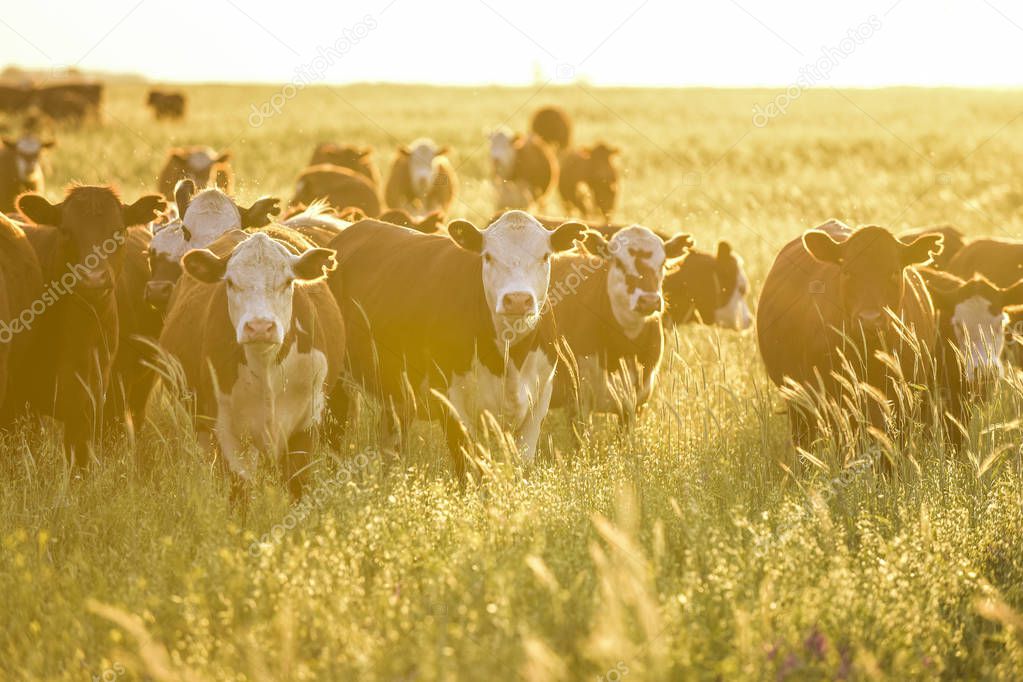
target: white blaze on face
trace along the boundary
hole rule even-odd
[[[516,156],[514,146],[514,135],[507,127],[502,127],[490,134],[490,156],[496,175],[500,178],[509,178],[512,173]]]
[[[218,189],[210,188],[200,192],[191,199],[182,221],[185,228],[186,250],[190,248],[205,248],[228,231],[241,228],[241,215],[233,200]]]
[[[292,266],[299,257],[289,252],[287,248],[261,232],[249,237],[235,248],[228,261],[224,278],[226,285],[230,320],[236,331],[236,337],[239,344],[253,343],[278,345],[283,343],[285,332],[291,324],[295,274]]]
[[[436,175],[436,160],[438,156],[438,148],[432,140],[422,139],[411,143],[409,150],[409,167],[410,181],[414,194],[419,197],[425,197],[428,193],[434,182]]]
[[[42,149],[42,145],[40,141],[33,136],[27,135],[18,140],[15,147],[16,151],[15,158],[16,164],[16,168],[19,180],[26,182],[32,180],[32,177],[42,172],[39,163],[39,156]]]
[[[664,244],[660,238],[644,226],[635,225],[616,232],[608,244],[613,261],[607,277],[607,289],[612,311],[628,337],[633,338],[639,334],[648,318],[659,313],[662,308],[662,287],[666,257]]]
[[[150,243],[150,249],[153,254],[161,258],[165,258],[173,262],[179,262],[183,255],[189,250],[189,246],[182,233],[182,224],[180,219],[174,219],[156,229]]]
[[[204,174],[212,165],[217,156],[216,152],[213,149],[207,148],[202,150],[194,151],[187,156],[186,163],[190,170],[197,174]]]
[[[508,340],[512,340],[530,331],[538,320],[540,311],[546,300],[550,279],[551,233],[530,215],[521,211],[509,211],[483,231],[483,284],[486,298],[497,325],[499,336]]]
[[[742,260],[735,255],[738,269],[735,286],[732,291],[730,296],[726,303],[715,311],[715,322],[719,326],[735,330],[746,330],[753,324],[753,316],[746,299],[749,287],[749,281],[744,269]]]
[[[1000,310],[992,312],[990,302],[982,296],[974,296],[960,302],[955,307],[950,321],[956,337],[957,345],[965,364],[964,369],[968,379],[975,380],[987,375],[1001,375],[1003,369],[1001,358],[1005,342],[1005,331],[1009,316]]]

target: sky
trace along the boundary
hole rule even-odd
[[[106,0],[92,3],[34,0],[9,4],[0,15],[0,62],[48,70],[74,65],[82,69],[138,73],[158,81],[205,82],[329,83],[374,82],[529,85],[536,82],[584,80],[596,85],[677,86],[783,86],[791,84],[872,87],[896,85],[994,87],[1023,87],[1023,4],[1017,0],[873,0],[835,2],[830,0],[618,0],[614,2],[535,0],[329,0],[325,2],[246,0]]]

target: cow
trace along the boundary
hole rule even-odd
[[[279,214],[279,198],[263,197],[247,208],[241,206],[232,198],[214,187],[197,193],[195,185],[191,180],[181,180],[174,192],[179,219],[169,223],[154,233],[150,244],[149,257],[151,276],[145,290],[145,301],[159,311],[164,311],[174,287],[181,273],[180,259],[191,249],[205,248],[230,230],[266,226],[273,216]]]
[[[22,228],[0,212],[0,424],[7,425],[23,410],[29,397],[28,389],[35,380],[27,361],[35,341],[33,337],[34,322],[39,312],[43,287],[42,275],[38,259]]]
[[[175,91],[164,91],[153,89],[148,92],[146,105],[153,109],[154,116],[157,120],[162,119],[181,119],[185,116],[186,99],[183,93]]]
[[[297,232],[317,246],[325,247],[329,245],[332,240],[353,222],[341,218],[333,214],[330,208],[325,202],[315,201],[301,211],[280,221],[281,225]]]
[[[34,342],[27,365],[32,369],[28,401],[38,413],[49,415],[64,423],[64,444],[71,462],[78,467],[85,465],[96,444],[113,361],[118,349],[119,323],[116,285],[122,270],[127,227],[148,223],[165,206],[162,197],[147,194],[131,205],[124,205],[114,188],[103,186],[70,186],[63,201],[54,205],[38,194],[22,194],[17,201],[18,211],[33,222],[24,229],[39,259],[44,282],[48,282],[41,299],[45,305],[34,326]]]
[[[338,210],[350,208],[359,208],[368,216],[375,217],[381,213],[381,205],[378,191],[366,177],[350,169],[330,164],[321,164],[305,168],[301,173],[296,183],[296,190],[288,205],[310,204],[318,200],[326,201],[329,205]]]
[[[195,393],[195,407],[202,433],[215,437],[224,465],[242,480],[252,480],[260,453],[280,464],[291,495],[299,497],[327,399],[341,373],[344,354],[344,325],[338,306],[322,278],[335,267],[335,251],[314,246],[292,230],[274,225],[251,233],[235,230],[223,235],[207,249],[190,250],[181,260],[185,274],[174,294],[160,338],[160,346],[179,361],[188,384]]]
[[[513,133],[504,126],[490,134],[490,151],[494,174],[493,178],[497,192],[497,208],[530,208],[534,205],[542,207],[557,181],[558,167],[556,157],[546,143],[537,135],[520,136]]]
[[[31,87],[19,84],[0,84],[0,111],[8,113],[19,113],[27,110],[32,103],[33,92]]]
[[[539,108],[534,114],[531,121],[531,131],[540,137],[557,150],[565,150],[569,148],[571,141],[572,124],[567,114],[561,107],[550,106]]]
[[[570,222],[550,231],[524,212],[509,211],[482,231],[466,220],[456,220],[448,225],[449,234],[427,234],[374,220],[359,221],[344,231],[331,245],[339,254],[339,267],[327,278],[346,319],[348,360],[352,380],[384,403],[391,436],[397,435],[399,445],[417,411],[442,420],[455,473],[462,484],[466,479],[465,449],[469,441],[481,434],[482,422],[495,423],[512,436],[523,463],[534,460],[542,421],[550,401],[557,358],[554,320],[547,303],[551,256],[574,247],[585,227]],[[345,414],[343,390],[333,400],[334,414]]]
[[[44,192],[44,176],[39,160],[42,152],[52,148],[56,142],[52,140],[42,140],[29,132],[17,139],[5,136],[2,138],[3,146],[0,150],[0,212],[11,212],[14,207],[14,199],[19,194],[27,191]]]
[[[944,270],[948,267],[948,263],[960,252],[967,242],[966,238],[960,229],[952,225],[944,224],[932,226],[915,228],[901,232],[898,236],[899,240],[910,241],[923,234],[934,233],[941,234],[944,238],[943,242],[944,246],[941,253],[936,256],[932,264],[933,268]]]
[[[374,149],[370,146],[362,147],[351,145],[343,145],[327,142],[323,142],[316,147],[308,165],[331,164],[349,169],[366,177],[378,192],[382,186],[380,173],[372,158]]]
[[[565,150],[560,157],[560,176],[558,182],[558,188],[564,210],[569,213],[576,209],[583,217],[600,214],[607,223],[615,206],[618,189],[618,172],[610,160],[619,153],[619,149],[599,143],[589,148]],[[583,184],[588,189],[590,197],[586,197],[581,191]]]
[[[400,146],[392,164],[385,192],[385,202],[388,207],[404,209],[414,216],[421,216],[435,210],[448,214],[457,195],[458,185],[455,171],[447,157],[448,147],[438,147],[432,140],[421,138],[408,145]]]
[[[68,121],[80,123],[89,118],[99,121],[104,87],[101,83],[78,82],[66,82],[36,88],[32,94],[32,100],[43,113],[54,121]]]
[[[584,241],[585,253],[573,252],[557,255],[553,260],[549,300],[554,313],[558,333],[565,343],[570,361],[558,366],[551,407],[567,407],[574,426],[587,422],[591,413],[616,414],[622,427],[631,427],[640,410],[651,397],[663,350],[661,315],[664,303],[661,287],[666,270],[693,244],[690,235],[678,234],[666,241],[645,227],[635,225],[618,230],[608,242],[599,232],[587,231]]]
[[[233,176],[229,162],[231,154],[227,152],[219,153],[210,147],[200,146],[170,148],[158,181],[158,189],[169,201],[173,200],[175,187],[181,179],[191,179],[199,189],[207,187],[212,179],[216,187],[227,193],[232,192]]]
[[[418,219],[412,216],[406,211],[402,209],[389,209],[379,216],[380,221],[413,229],[419,232],[430,234],[443,230],[444,226],[444,215],[439,211],[433,211]]]
[[[792,400],[794,391],[808,393],[817,401],[826,399],[838,405],[856,404],[857,396],[848,394],[848,383],[865,382],[882,395],[891,394],[896,373],[876,352],[886,349],[901,361],[900,372],[905,381],[923,383],[931,376],[926,363],[933,361],[936,338],[935,312],[922,278],[911,266],[928,264],[941,249],[942,235],[925,234],[905,244],[883,227],[867,226],[854,230],[834,219],[784,245],[766,277],[760,299],[756,324],[759,348],[771,382],[787,388],[788,406],[793,443],[806,449],[817,439],[817,420]],[[872,399],[862,408],[873,427],[884,428],[882,406]],[[846,361],[856,376],[847,377]],[[916,350],[907,338],[915,333]]]

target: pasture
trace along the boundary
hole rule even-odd
[[[32,421],[3,436],[0,463],[0,677],[7,679],[357,680],[504,679],[1021,679],[1023,664],[1023,380],[1010,374],[989,403],[972,406],[971,443],[957,455],[919,428],[880,446],[893,463],[888,473],[864,444],[795,455],[779,395],[761,367],[755,335],[690,324],[673,334],[657,394],[632,435],[598,419],[578,449],[559,413],[548,417],[539,464],[522,471],[496,448],[484,481],[461,492],[451,473],[439,427],[421,422],[400,460],[376,448],[376,412],[369,404],[338,447],[321,450],[307,496],[296,505],[268,471],[241,505],[230,504],[225,478],[200,456],[187,416],[171,398],[162,400],[133,438],[109,433],[97,462],[84,472],[70,471],[52,429]],[[54,201],[68,182],[116,183],[129,198],[153,189],[167,146],[198,143],[232,151],[239,199],[247,203],[269,193],[287,201],[315,143],[326,140],[372,144],[384,174],[397,146],[423,134],[451,147],[462,190],[453,214],[483,227],[493,212],[485,132],[502,122],[522,131],[535,107],[556,102],[573,115],[577,143],[608,141],[620,147],[623,181],[616,219],[691,234],[702,249],[727,238],[746,261],[753,301],[780,246],[828,218],[898,229],[953,222],[969,235],[1023,236],[1023,93],[956,90],[808,91],[764,127],[754,127],[752,111],[777,97],[777,91],[591,89],[585,86],[512,89],[405,86],[309,87],[255,127],[253,111],[280,91],[268,86],[191,86],[184,122],[155,121],[144,106],[145,86],[110,86],[102,125],[58,130],[45,192]]]

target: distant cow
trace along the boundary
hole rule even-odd
[[[513,439],[525,463],[534,460],[541,425],[549,405],[557,356],[553,317],[547,305],[551,255],[571,248],[585,229],[578,223],[568,223],[552,231],[544,228],[528,214],[512,210],[482,231],[459,219],[448,225],[449,235],[429,235],[373,220],[363,220],[346,229],[332,244],[339,251],[339,268],[329,276],[330,287],[340,301],[348,332],[348,359],[354,379],[382,401],[399,437],[407,433],[406,422],[419,413],[442,419],[456,473],[464,481],[466,439],[481,433],[483,414],[489,414]],[[442,406],[431,389],[443,396]]]
[[[201,429],[212,431],[227,467],[241,478],[249,481],[256,471],[259,453],[280,464],[292,495],[299,494],[328,396],[341,372],[344,352],[344,327],[338,306],[322,277],[335,267],[334,251],[315,247],[288,228],[273,227],[253,233],[231,231],[205,249],[189,251],[181,261],[185,272],[167,316],[159,344],[180,362],[189,385],[196,393],[196,407]]]
[[[64,423],[64,442],[72,462],[84,466],[96,439],[108,387],[112,362],[118,347],[119,332],[117,282],[122,270],[127,227],[149,222],[164,205],[163,199],[155,195],[144,196],[132,205],[123,205],[113,188],[93,186],[71,186],[63,202],[53,205],[37,194],[23,194],[17,201],[18,210],[36,224],[27,226],[25,231],[39,259],[44,280],[51,283],[41,299],[47,304],[35,321],[35,336],[29,364],[32,370],[31,403],[38,412],[51,415]]]
[[[379,221],[410,228],[423,233],[434,233],[443,229],[443,222],[444,218],[442,213],[438,211],[434,211],[425,215],[420,220],[412,216],[406,211],[401,209],[389,209],[380,215]]]
[[[325,142],[319,144],[315,149],[308,165],[331,164],[349,169],[366,177],[378,192],[382,185],[380,173],[373,159],[373,147],[362,147]]]
[[[169,200],[173,200],[173,195],[176,184],[183,179],[191,179],[199,189],[209,186],[212,178],[216,187],[227,193],[232,193],[233,175],[229,164],[230,152],[217,153],[214,149],[203,146],[173,148],[169,151],[158,181],[158,190]]]
[[[179,119],[183,118],[185,113],[186,99],[184,93],[173,91],[162,91],[153,89],[149,91],[147,98],[147,105],[152,108],[156,119]]]
[[[32,96],[33,101],[44,114],[55,121],[70,121],[79,123],[88,118],[99,121],[104,89],[101,83],[77,82],[67,82],[43,86],[34,90]]]
[[[317,246],[326,247],[346,228],[351,225],[351,221],[345,220],[334,215],[327,204],[318,200],[302,210],[280,221],[281,225],[297,232]]]
[[[575,209],[584,217],[598,214],[608,222],[615,205],[618,189],[618,172],[610,160],[617,154],[619,149],[600,143],[590,148],[564,151],[560,159],[560,176],[558,187],[564,210],[570,213]],[[581,191],[583,185],[589,190],[589,200]]]
[[[0,84],[0,111],[11,113],[17,113],[22,112],[28,109],[32,103],[33,91],[31,87],[23,85]]]
[[[950,262],[966,244],[967,240],[961,231],[955,226],[948,224],[916,228],[902,232],[898,236],[900,240],[908,242],[924,234],[935,233],[943,235],[943,249],[934,259],[933,264],[934,268],[945,270]]]
[[[304,204],[308,205],[318,200],[323,200],[336,209],[341,210],[351,207],[361,209],[367,216],[376,217],[381,213],[381,207],[378,191],[366,177],[350,169],[330,164],[322,164],[308,167],[302,171],[297,181],[295,193],[289,205]]]
[[[400,147],[391,168],[385,192],[385,202],[388,207],[404,209],[415,216],[420,216],[439,209],[445,216],[449,213],[458,191],[456,174],[447,157],[448,147],[439,147],[431,140],[422,138],[407,146]]]
[[[857,399],[844,388],[843,357],[857,374],[847,379],[865,382],[883,394],[891,392],[893,372],[875,353],[886,347],[900,359],[902,376],[909,382],[926,382],[926,357],[920,359],[903,339],[887,311],[891,311],[914,334],[923,353],[933,358],[936,333],[935,313],[921,276],[909,266],[929,263],[941,248],[942,236],[928,234],[904,244],[883,228],[871,225],[854,230],[837,221],[831,221],[790,242],[781,251],[766,278],[760,300],[756,324],[760,350],[770,379],[780,387],[791,381],[811,394],[823,390],[826,397],[842,407]],[[794,444],[807,448],[816,438],[816,419],[790,402],[789,412]],[[862,408],[871,424],[883,429],[883,411],[873,400]]]
[[[534,113],[531,123],[531,131],[539,136],[558,150],[564,150],[570,147],[572,127],[570,120],[566,112],[559,107],[547,106],[539,109]]]
[[[245,209],[219,189],[207,189],[195,194],[195,184],[190,180],[181,180],[175,191],[175,201],[180,218],[167,224],[155,232],[150,244],[149,254],[151,277],[145,289],[145,300],[159,311],[164,310],[175,284],[181,273],[180,260],[188,250],[205,248],[231,230],[266,226],[280,211],[278,198],[263,197]]]
[[[0,212],[11,212],[14,207],[14,200],[17,195],[25,191],[44,192],[44,175],[39,161],[42,151],[53,147],[56,143],[51,140],[43,141],[32,134],[26,134],[17,139],[4,136],[2,140],[4,146],[0,150]]]
[[[640,410],[651,397],[663,347],[660,314],[663,308],[662,284],[666,268],[683,255],[692,242],[690,235],[680,234],[665,241],[645,227],[636,225],[619,230],[608,242],[599,232],[587,231],[584,243],[587,253],[562,253],[553,259],[550,296],[558,333],[565,341],[571,361],[558,367],[551,407],[567,406],[574,420],[586,421],[590,413],[597,412],[617,415],[622,426],[631,426]]]
[[[0,213],[0,424],[6,425],[23,410],[31,395],[30,388],[36,380],[30,367],[29,354],[35,343],[33,331],[43,291],[42,275],[37,257],[22,228]]]
[[[503,127],[490,134],[490,151],[494,174],[494,181],[497,191],[497,208],[529,208],[535,205],[542,208],[557,181],[558,167],[556,158],[546,143],[536,135],[520,136]],[[512,184],[512,188],[505,187]]]

